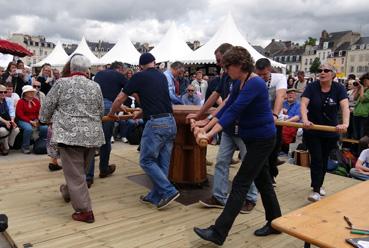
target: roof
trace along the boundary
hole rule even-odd
[[[351,46],[350,43],[351,42],[346,42],[342,43],[339,47],[337,47],[335,51],[344,51],[349,50]]]
[[[215,59],[214,52],[221,44],[225,43],[229,43],[233,45],[241,46],[248,50],[250,54],[255,61],[261,58],[265,57],[252,47],[243,36],[240,32],[235,23],[233,17],[229,14],[225,19],[225,20],[218,30],[210,40],[204,45],[192,53],[192,55],[185,60],[185,63],[205,64],[210,63],[215,63]],[[279,67],[285,67],[285,65],[271,60],[272,66]]]
[[[341,38],[345,35],[349,33],[352,33],[352,31],[350,30],[346,31],[335,32],[329,33],[328,40],[329,41],[336,41],[336,40]]]
[[[68,59],[68,55],[67,54],[62,46],[61,42],[58,41],[55,47],[51,53],[45,58],[41,61],[33,65],[33,67],[37,67],[41,66],[46,63],[48,63],[52,66],[63,66],[67,63]]]
[[[118,42],[96,63],[99,64],[107,64],[111,63],[115,61],[118,61],[131,64],[133,65],[137,65],[139,60],[140,54],[134,46],[131,41],[128,37],[127,35],[122,35]]]
[[[355,45],[368,44],[369,44],[369,37],[361,37],[355,44]]]
[[[98,58],[94,55],[88,46],[86,40],[83,36],[77,48],[69,57],[71,57],[76,53],[82,54],[90,60],[91,64],[94,64],[98,62]]]
[[[183,60],[189,57],[193,54],[193,50],[189,47],[182,37],[182,34],[178,30],[175,24],[173,22],[167,32],[161,40],[159,44],[153,48],[150,52],[156,57],[156,63],[169,61],[172,62],[179,60]]]
[[[305,48],[303,47],[296,47],[298,48],[287,49],[280,51],[273,55],[274,56],[290,56],[297,55],[302,56],[304,54],[305,50]]]
[[[256,45],[258,46],[252,46],[256,51],[263,55],[265,54],[265,51],[263,47]]]

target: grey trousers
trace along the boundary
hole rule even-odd
[[[20,131],[18,127],[16,128],[11,129],[10,134],[8,130],[3,127],[0,127],[0,137],[8,136],[4,138],[0,138],[0,143],[2,143],[5,149],[8,150],[9,150],[9,145],[12,146],[14,145],[15,139],[17,135],[18,135]]]
[[[64,195],[68,195],[69,194],[71,201],[73,207],[76,212],[86,212],[92,210],[91,202],[86,181],[86,169],[89,164],[94,157],[95,152],[95,148],[88,148],[67,146],[67,147],[57,146],[60,153],[60,157],[63,167],[64,174],[67,186],[63,188],[61,193]]]

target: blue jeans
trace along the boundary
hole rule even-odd
[[[114,121],[109,121],[107,122],[103,122],[102,126],[105,138],[105,144],[100,147],[100,154],[99,158],[100,160],[99,167],[100,173],[103,173],[108,172],[108,168],[111,150],[111,138],[113,134],[114,125]],[[93,159],[90,164],[89,169],[88,167],[86,179],[89,180],[93,179],[94,177],[95,159]],[[107,115],[110,111],[112,104],[113,103],[109,100],[104,98],[104,115]]]
[[[147,200],[156,205],[160,202],[161,199],[165,199],[172,196],[177,193],[176,189],[171,183],[168,178],[168,176],[171,154],[177,130],[174,118],[171,116],[155,119],[151,118],[147,122],[144,129],[141,141],[140,161],[140,165],[145,172],[152,181],[153,187],[146,197]]]
[[[19,121],[18,123],[19,127],[23,130],[23,134],[22,149],[29,149],[33,130],[33,126],[29,123],[24,121]],[[42,125],[37,128],[37,129],[39,132],[39,138],[42,139],[46,139],[47,137],[47,132],[48,128],[47,125]]]
[[[125,137],[125,138],[127,137],[127,133],[131,130],[132,127],[140,125],[143,125],[143,121],[142,119],[134,120],[131,119],[127,120],[119,121],[119,134],[121,138]]]
[[[220,202],[225,205],[228,197],[229,189],[229,170],[231,161],[234,153],[237,147],[238,147],[240,151],[241,159],[243,160],[246,154],[246,147],[244,143],[240,137],[231,136],[224,132],[222,132],[222,135],[215,166],[214,178],[213,191],[213,196]],[[258,195],[258,192],[253,181],[246,196],[246,200],[256,203]]]
[[[369,180],[369,175],[363,174],[359,172],[356,168],[352,168],[350,171],[350,175],[354,178],[360,180],[365,181]]]

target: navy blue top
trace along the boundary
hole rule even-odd
[[[218,92],[224,101],[228,96],[231,91],[232,86],[233,82],[233,80],[227,75],[229,74],[224,73],[222,77],[221,76],[220,81],[217,86],[216,90],[217,94]]]
[[[315,81],[315,82],[308,84],[305,90],[301,96],[310,99],[308,106],[307,105],[308,112],[307,114],[308,120],[315,124],[321,125],[325,125],[334,126],[338,125],[338,111],[340,107],[340,101],[344,99],[348,98],[346,90],[343,85],[336,82],[332,82],[331,88],[329,92],[321,92],[321,86],[319,81]],[[336,137],[340,135],[336,133],[310,130],[305,129],[304,132],[305,135],[317,135],[327,137]]]
[[[126,86],[123,90],[124,93],[128,95],[132,95],[133,93],[137,93],[140,99],[140,103],[143,110],[144,119],[149,119],[150,115],[155,115],[165,113],[172,113],[172,106],[171,101],[169,96],[168,83],[166,78],[163,73],[158,70],[154,68],[150,68],[145,70],[138,73],[134,74]]]
[[[239,83],[235,82],[229,98],[224,106],[217,116],[219,118],[219,123],[224,129],[231,125],[236,121],[238,122],[239,130],[239,136],[244,139],[249,140],[265,139],[275,137],[276,130],[269,100],[268,91],[266,87],[265,82],[261,77],[253,77],[247,81],[237,96],[237,92],[236,87],[240,87]]]
[[[94,78],[94,81],[98,83],[100,86],[102,93],[103,97],[113,102],[117,96],[122,90],[126,85],[128,81],[125,77],[124,75],[113,69],[107,69],[97,73]]]

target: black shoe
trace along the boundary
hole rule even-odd
[[[157,206],[157,209],[162,209],[169,205],[172,202],[180,196],[180,193],[178,192],[176,193],[172,196],[165,199],[161,199]]]
[[[269,221],[266,225],[261,228],[256,230],[254,233],[256,236],[267,236],[271,234],[280,234],[281,232],[277,230],[272,227],[270,222]]]
[[[62,169],[62,167],[57,164],[49,163],[49,167],[48,165],[50,171],[57,171]]]
[[[94,182],[94,180],[92,179],[86,179],[87,187],[90,188]]]
[[[215,244],[220,246],[223,245],[224,241],[220,241],[220,239],[216,237],[216,233],[214,231],[211,227],[203,229],[196,227],[194,227],[194,231],[198,236],[204,240],[209,241]]]
[[[144,204],[149,204],[153,205],[153,203],[149,200],[145,197],[147,196],[141,195],[139,198],[140,202]]]
[[[108,165],[108,170],[105,172],[100,172],[99,177],[101,178],[105,178],[111,175],[115,172],[116,168],[116,165],[114,164],[110,164],[112,165]]]

